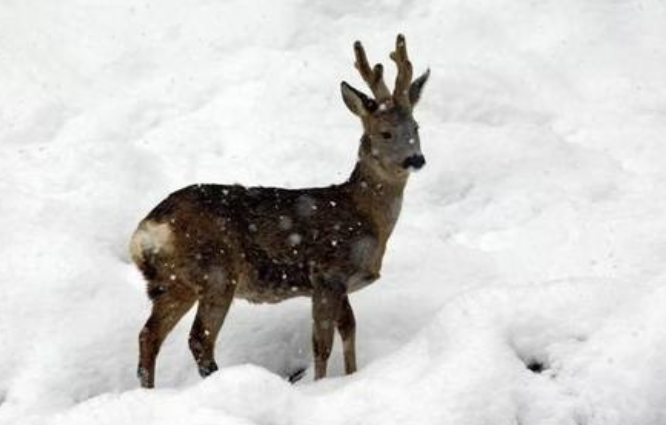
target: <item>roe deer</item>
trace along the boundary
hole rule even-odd
[[[429,75],[429,70],[412,82],[412,65],[408,59],[404,37],[398,34],[395,51],[390,56],[398,70],[393,94],[385,85],[381,63],[370,68],[361,42],[354,43],[356,67],[374,95],[369,97],[342,81],[341,88],[342,97],[349,110],[361,119],[363,130],[357,162],[350,178],[342,184],[318,188],[294,189],[208,184],[192,185],[171,194],[143,219],[131,239],[131,256],[147,281],[147,293],[152,302],[152,312],[140,333],[138,376],[143,387],[153,388],[156,360],[161,344],[182,316],[198,301],[198,309],[188,339],[201,376],[205,377],[217,370],[214,354],[215,342],[233,298],[238,297],[254,303],[275,303],[297,296],[311,296],[313,321],[312,338],[316,379],[324,378],[336,328],[343,341],[345,371],[348,375],[356,370],[355,345],[355,318],[347,295],[378,279],[387,242],[400,213],[404,188],[411,170],[420,168],[426,163],[421,151],[417,124],[411,115]]]

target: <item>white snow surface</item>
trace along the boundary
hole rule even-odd
[[[656,0],[494,0],[254,1],[2,0],[0,7],[0,424],[259,424],[666,425],[666,24],[666,3]],[[390,82],[395,74],[388,56],[398,32],[404,32],[417,73],[430,67],[433,74],[416,111],[427,167],[410,178],[401,216],[388,248],[380,281],[351,297],[358,323],[359,372],[344,376],[339,339],[330,362],[331,378],[313,382],[311,368],[309,299],[299,299],[272,306],[234,302],[217,344],[218,373],[201,381],[186,344],[192,312],[172,332],[158,359],[157,390],[141,390],[135,377],[138,333],[150,310],[141,276],[128,261],[127,242],[138,221],[168,193],[191,183],[213,182],[292,187],[321,186],[343,181],[352,169],[361,132],[358,120],[345,109],[338,90],[340,79],[365,89],[353,66],[352,41],[363,39],[371,61],[384,61]],[[307,377],[292,386],[284,377],[307,365]]]

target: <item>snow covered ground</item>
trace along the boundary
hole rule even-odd
[[[666,425],[666,24],[666,3],[658,0],[488,0],[262,1],[4,0],[0,2],[0,388],[0,424],[253,424]],[[363,88],[353,66],[352,41],[363,40],[371,60],[383,60],[393,74],[388,55],[397,32],[405,32],[416,69],[432,68],[432,78],[416,113],[428,166],[410,180],[402,215],[388,249],[382,280],[352,297],[358,323],[359,373],[344,377],[339,340],[331,360],[332,378],[314,383],[311,372],[294,386],[284,376],[311,364],[309,302],[304,299],[266,307],[235,301],[218,342],[219,373],[200,381],[186,343],[191,314],[183,320],[167,341],[158,361],[157,390],[141,390],[136,380],[137,334],[150,309],[140,274],[128,263],[127,241],[138,220],[169,192],[192,182],[232,182],[293,187],[325,185],[345,180],[353,165],[361,127],[341,102],[338,83],[343,79]]]

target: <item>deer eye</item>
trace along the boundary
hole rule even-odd
[[[380,134],[383,139],[390,139],[392,136],[393,135],[389,132],[381,132]]]

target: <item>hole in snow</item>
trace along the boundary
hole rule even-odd
[[[509,329],[508,344],[517,358],[522,362],[525,368],[533,373],[547,375],[552,378],[556,377],[561,361],[579,350],[587,339],[587,335],[569,325],[559,327],[529,318],[524,318],[524,322],[515,324]]]
[[[542,362],[535,359],[531,359],[533,360],[526,361],[525,364],[528,370],[532,371],[534,373],[538,374],[542,373],[545,369],[548,369],[547,365],[543,362]]]
[[[304,377],[306,372],[306,368],[302,367],[290,373],[287,377],[288,382],[293,383],[291,384],[295,383],[300,380]]]

